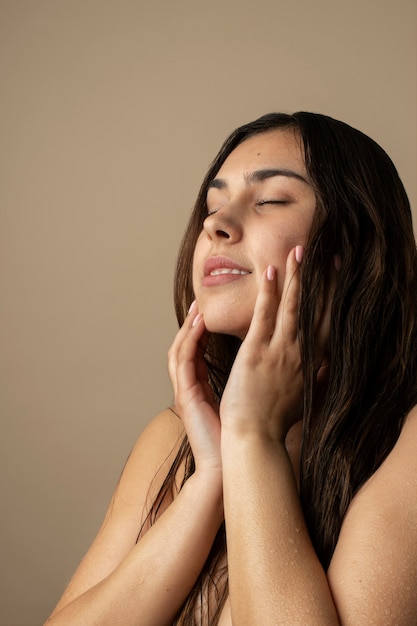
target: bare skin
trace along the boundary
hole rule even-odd
[[[229,596],[220,620],[220,626],[275,625],[415,626],[417,611],[417,454],[417,409],[413,409],[392,452],[350,504],[328,572],[324,572],[310,542],[298,495],[298,460],[300,441],[300,398],[303,384],[296,323],[299,288],[299,265],[314,206],[308,183],[280,176],[265,187],[247,173],[279,167],[306,176],[295,135],[270,133],[257,143],[249,140],[222,165],[213,201],[215,210],[207,219],[195,251],[195,302],[169,350],[169,369],[175,395],[175,409],[180,419],[167,409],[154,419],[143,432],[130,456],[102,527],[47,624],[160,626],[171,624],[190,592],[207,557],[220,524],[225,518],[228,550]],[[215,325],[243,340],[219,406],[214,402],[199,344],[208,332],[220,331]],[[174,488],[154,525],[136,542],[143,519],[174,458],[184,430],[194,453],[196,471],[179,493]],[[316,315],[317,369],[322,362],[328,330],[332,294],[330,289]],[[215,271],[208,280],[204,269],[207,260],[220,255],[238,263],[243,272],[230,282]],[[338,280],[335,266],[333,285]]]
[[[417,409],[411,412],[395,447],[384,463],[354,499],[345,518],[338,543],[327,575],[323,572],[311,547],[300,510],[294,472],[285,445],[279,446],[279,436],[272,447],[270,434],[242,431],[229,424],[219,443],[214,436],[208,447],[204,424],[212,409],[206,407],[206,412],[195,412],[190,436],[199,455],[195,481],[183,498],[176,496],[151,532],[147,533],[148,545],[134,546],[147,491],[158,468],[156,489],[170,461],[167,456],[181,433],[182,425],[171,412],[164,412],[154,420],[141,436],[129,460],[103,527],[79,568],[50,620],[50,624],[170,624],[178,606],[177,598],[185,596],[204,558],[223,514],[221,501],[222,483],[224,491],[224,513],[228,526],[230,598],[223,611],[220,624],[299,624],[387,625],[413,626],[417,612],[417,601],[415,596],[417,549],[417,463],[415,451],[417,436]],[[184,324],[188,347],[197,354],[197,342],[205,328],[202,317],[193,325],[198,315],[196,307]],[[220,444],[223,480],[219,474],[212,450]],[[287,433],[294,453],[296,425]],[[148,585],[145,577],[157,570],[159,575]],[[204,495],[202,508],[196,507],[202,488]],[[163,586],[161,575],[176,583]],[[189,553],[182,551],[185,545],[192,545]],[[196,523],[188,526],[188,517],[193,517]],[[185,542],[177,543],[179,532]],[[213,411],[212,418],[218,421],[218,414]],[[190,427],[186,416],[182,424]],[[245,497],[239,497],[241,487]]]

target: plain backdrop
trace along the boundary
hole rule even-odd
[[[270,111],[312,110],[342,119],[375,138],[393,158],[416,209],[416,0],[308,0],[244,2],[240,0],[185,0],[145,2],[141,0],[0,0],[0,291],[1,543],[0,626],[39,625],[48,615],[97,530],[130,449],[147,421],[172,401],[165,356],[177,328],[172,303],[172,278],[177,249],[202,177],[225,136],[237,126]]]

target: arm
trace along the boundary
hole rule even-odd
[[[188,317],[170,349],[169,364],[181,421],[167,410],[145,429],[128,461],[99,534],[78,569],[58,605],[48,621],[50,625],[66,624],[87,626],[91,624],[152,625],[158,626],[171,623],[193,586],[202,568],[223,518],[219,439],[220,425],[218,415],[207,400],[204,377],[204,368],[198,357],[198,344],[203,329],[193,325],[196,311]],[[136,544],[148,497],[148,489],[156,494],[175,456],[185,425],[196,461],[196,471],[176,497],[168,504],[156,522]]]
[[[354,499],[345,518],[330,568],[326,575],[317,558],[309,537],[300,504],[295,477],[285,446],[286,433],[301,415],[298,400],[302,384],[294,322],[296,314],[297,284],[294,260],[289,256],[286,274],[295,277],[284,285],[285,297],[278,306],[275,285],[265,279],[261,287],[251,327],[238,355],[222,400],[221,408],[224,504],[228,546],[230,600],[233,624],[293,625],[393,626],[414,626],[417,613],[417,458],[415,452],[417,437],[417,408],[410,414],[397,444],[387,459]],[[319,350],[325,338],[328,310],[321,315],[324,325],[318,324]]]
[[[389,455],[377,471],[362,488],[353,500],[342,525],[340,536],[328,572],[329,583],[343,626],[414,626],[417,621],[417,460],[416,452],[417,432],[417,406],[408,415],[399,439]]]
[[[139,440],[127,464],[100,532],[80,565],[58,605],[47,623],[52,625],[66,624],[87,626],[89,624],[158,625],[170,623],[190,591],[206,559],[212,543],[222,519],[221,493],[216,479],[208,474],[194,475],[157,521],[136,545],[135,541],[140,527],[142,511],[149,481],[144,481],[144,475],[151,479],[152,468],[157,469],[155,461],[149,463],[149,452],[159,446],[160,439],[167,441],[167,430],[178,432],[178,426],[173,425],[173,421],[178,419],[165,412],[148,428]]]
[[[266,626],[280,624],[304,624],[321,626],[338,624],[337,616],[325,574],[316,556],[309,537],[300,505],[294,474],[285,446],[266,440],[224,436],[222,443],[224,454],[224,500],[227,534],[229,566],[229,583],[233,623],[238,625],[261,623]]]
[[[224,441],[224,482],[225,514],[227,522],[230,587],[233,623],[239,625],[261,623],[266,625],[291,624],[362,626],[415,626],[417,617],[417,458],[415,454],[417,438],[417,412],[415,408],[408,418],[398,442],[386,460],[353,500],[343,523],[338,542],[326,577],[312,547],[301,510],[292,470],[285,449],[264,441]]]
[[[299,282],[294,249],[288,257],[283,295],[280,300],[275,272],[264,274],[251,326],[234,364],[220,407],[222,430],[221,448],[222,452],[224,503],[228,548],[230,599],[233,625],[262,624],[266,626],[280,624],[304,624],[321,626],[338,624],[338,618],[326,577],[313,549],[302,513],[294,474],[285,445],[286,436],[291,426],[301,419],[302,373],[295,320],[297,311]],[[325,321],[329,312],[323,309],[321,317]]]

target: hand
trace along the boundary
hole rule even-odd
[[[208,382],[207,367],[203,357],[208,338],[202,315],[198,313],[198,306],[194,302],[182,327],[177,334],[168,354],[169,373],[174,389],[176,407],[182,420],[195,458],[196,472],[206,470],[221,470],[220,439],[220,422],[217,403],[215,401],[212,390]]]
[[[290,427],[302,418],[303,406],[303,373],[297,329],[297,316],[299,300],[300,284],[299,264],[296,255],[301,259],[303,248],[297,247],[290,251],[287,259],[284,283],[281,298],[278,290],[276,269],[270,265],[263,275],[250,327],[238,353],[222,398],[220,409],[222,428],[246,435],[255,434],[283,442]],[[327,298],[323,298],[316,315],[316,358],[317,372],[322,362],[329,330],[332,292]]]

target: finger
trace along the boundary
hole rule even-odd
[[[259,289],[249,330],[247,335],[246,342],[252,341],[260,343],[269,343],[270,339],[275,327],[277,310],[278,310],[279,298],[277,282],[277,271],[274,266],[269,265],[262,275]]]
[[[190,307],[187,315],[181,327],[178,331],[170,348],[170,351],[175,352],[181,344],[195,320],[198,315],[198,306],[196,302],[197,301],[193,301]]]
[[[289,342],[294,342],[297,338],[297,325],[300,290],[300,277],[299,266],[302,260],[303,250],[302,246],[297,246],[292,249],[288,255],[286,263],[286,269],[283,287],[277,317],[276,331],[275,336],[280,340],[284,339]]]
[[[177,391],[180,387],[184,390],[194,385],[201,374],[202,349],[200,342],[205,331],[205,326],[202,314],[198,313],[192,317],[191,323],[187,323],[185,330],[177,349],[175,361],[175,374],[177,386]]]
[[[180,351],[183,344],[187,339],[192,328],[199,325],[197,324],[201,319],[201,315],[198,311],[198,307],[195,301],[194,301],[191,306],[182,326],[177,333],[171,346],[168,352],[168,369],[175,395],[177,392],[177,370]]]

